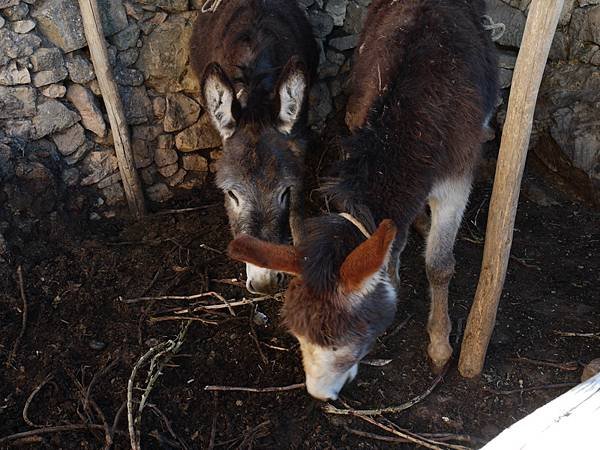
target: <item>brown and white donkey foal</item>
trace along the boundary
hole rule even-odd
[[[453,246],[469,196],[473,174],[480,151],[484,125],[493,108],[497,93],[497,75],[493,46],[480,21],[485,12],[483,0],[377,0],[372,3],[357,52],[353,72],[352,92],[347,109],[347,123],[354,134],[343,144],[347,158],[341,162],[335,179],[323,188],[337,210],[347,215],[326,215],[308,220],[306,224],[306,238],[296,247],[270,244],[247,236],[239,237],[230,244],[230,255],[234,258],[295,275],[287,291],[283,309],[283,319],[289,330],[300,342],[309,394],[321,399],[335,399],[345,382],[355,377],[359,361],[365,356],[376,339],[391,323],[396,309],[399,257],[405,246],[410,225],[428,203],[431,210],[431,225],[427,238],[425,258],[431,293],[431,308],[427,327],[430,339],[427,351],[434,370],[441,370],[453,354],[449,340],[451,324],[448,313],[448,286],[454,271]]]
[[[192,65],[201,82],[201,98],[213,124],[220,134],[223,142],[223,155],[217,164],[216,182],[225,194],[225,203],[233,236],[243,233],[274,243],[289,243],[292,236],[297,243],[302,223],[302,187],[305,144],[306,104],[311,81],[314,77],[318,60],[316,44],[308,21],[296,3],[288,0],[230,0],[221,4],[214,13],[200,14],[195,25],[190,54]],[[247,288],[253,292],[270,293],[278,289],[282,276],[277,272],[247,264]]]

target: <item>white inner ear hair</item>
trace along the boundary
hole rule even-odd
[[[221,135],[224,140],[228,138],[234,133],[235,125],[232,114],[233,94],[225,85],[215,78],[212,78],[207,81],[207,85],[205,89],[205,96],[207,104],[207,108],[214,126]]]
[[[300,72],[295,72],[280,86],[279,94],[281,107],[279,117],[281,122],[279,129],[282,133],[289,134],[299,117],[306,87],[306,81],[304,75]]]

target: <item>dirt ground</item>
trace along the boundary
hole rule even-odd
[[[28,406],[28,420],[39,426],[91,423],[102,424],[100,409],[109,425],[126,399],[127,383],[135,363],[151,346],[176,336],[182,321],[152,321],[174,307],[186,305],[190,301],[162,300],[127,304],[120,300],[142,296],[189,295],[214,290],[231,300],[250,296],[244,289],[214,281],[242,277],[242,264],[232,263],[223,253],[230,236],[219,193],[209,187],[195,199],[177,207],[208,205],[203,211],[151,216],[142,224],[92,222],[61,213],[49,215],[35,223],[25,239],[15,240],[14,259],[0,268],[0,438],[32,429],[21,416],[29,395],[50,376]],[[519,419],[568,389],[546,386],[579,381],[582,364],[600,356],[600,339],[562,336],[556,332],[600,332],[600,215],[555,193],[531,172],[525,177],[505,290],[483,377],[476,380],[461,379],[454,364],[432,395],[404,412],[386,416],[400,427],[419,433],[450,433],[470,436],[462,444],[476,448]],[[312,449],[413,448],[412,444],[400,444],[357,434],[361,431],[392,437],[388,433],[352,417],[330,416],[303,389],[277,393],[205,392],[205,385],[258,387],[285,386],[304,381],[298,345],[279,325],[279,301],[267,300],[257,304],[257,311],[267,316],[268,322],[255,324],[253,306],[235,307],[235,318],[225,309],[196,315],[206,321],[193,321],[178,355],[171,360],[156,383],[142,418],[142,448],[308,448]],[[427,284],[423,264],[421,239],[412,235],[402,262],[402,289],[397,317],[391,331],[404,321],[405,325],[367,358],[392,360],[382,367],[362,365],[357,380],[343,391],[343,399],[355,408],[376,408],[398,405],[423,392],[433,381],[426,359]],[[490,179],[478,181],[456,246],[457,272],[451,287],[451,314],[455,339],[460,336],[476,286],[491,188]],[[104,447],[104,431],[97,429],[44,434],[30,440],[14,441],[12,445],[25,448],[95,449]],[[27,328],[11,365],[4,365],[21,328],[22,302],[16,275],[17,264],[22,264],[28,311]],[[126,411],[116,421],[115,448],[129,448]],[[143,367],[137,382],[143,386],[147,370]],[[204,304],[221,304],[217,298],[206,298]],[[560,369],[538,361],[562,363]]]

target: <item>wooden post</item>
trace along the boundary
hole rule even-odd
[[[129,132],[122,105],[109,63],[107,49],[98,8],[96,0],[79,0],[84,30],[102,97],[105,104],[113,136],[114,144],[125,195],[131,212],[136,219],[142,218],[145,213],[144,199],[139,178],[136,171],[129,138]]]
[[[459,370],[462,376],[470,378],[479,375],[482,370],[488,345],[492,334],[510,255],[514,225],[522,176],[527,155],[537,98],[549,51],[563,6],[565,0],[532,0],[530,7],[520,51],[516,63],[510,96],[506,121],[504,126],[490,205],[481,273],[474,301],[468,318],[459,361]]]

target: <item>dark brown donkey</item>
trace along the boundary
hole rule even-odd
[[[431,210],[431,224],[425,252],[426,271],[431,291],[431,308],[427,327],[430,339],[427,351],[434,370],[440,370],[453,354],[449,340],[451,325],[448,313],[448,287],[454,271],[453,246],[470,191],[473,174],[479,155],[484,125],[493,108],[497,93],[496,59],[491,41],[479,22],[484,10],[483,0],[377,0],[372,3],[356,56],[353,72],[353,92],[349,101],[347,121],[354,133],[343,145],[347,159],[341,162],[336,179],[323,188],[341,214],[331,214],[308,220],[306,224],[306,238],[296,247],[270,244],[245,235],[231,242],[230,255],[234,258],[295,275],[287,291],[283,311],[284,323],[300,342],[309,394],[322,399],[335,399],[345,382],[354,378],[359,362],[392,320],[396,309],[399,257],[405,245],[410,225],[427,203]]]
[[[287,0],[230,0],[221,4],[214,13],[200,14],[191,41],[191,63],[201,82],[201,97],[205,108],[222,139],[224,153],[217,166],[216,182],[225,194],[225,203],[234,237],[243,233],[274,243],[289,243],[292,237],[297,244],[302,222],[302,186],[305,145],[306,105],[310,83],[314,76],[318,61],[318,53],[309,23],[295,2]],[[271,293],[277,289],[283,277],[281,273],[247,264],[247,288],[253,292]]]

